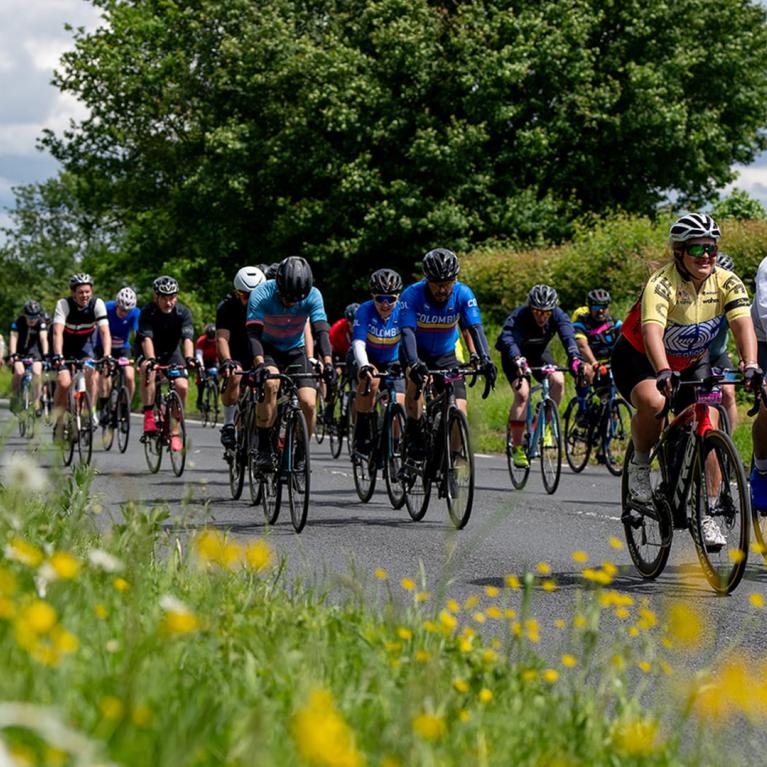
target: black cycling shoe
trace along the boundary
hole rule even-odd
[[[234,449],[236,446],[236,432],[234,424],[225,424],[221,430],[220,441],[223,446],[228,449]]]
[[[259,449],[256,454],[255,463],[256,470],[262,473],[269,473],[273,471],[274,467],[273,452],[270,450],[263,450]]]

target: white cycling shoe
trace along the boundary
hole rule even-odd
[[[648,504],[652,502],[652,489],[650,481],[650,469],[649,465],[640,465],[631,460],[628,465],[628,487],[631,498],[638,503],[644,504]]]

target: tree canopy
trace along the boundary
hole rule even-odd
[[[93,219],[121,229],[120,249],[111,266],[145,283],[157,273],[171,269],[210,300],[217,296],[239,266],[301,253],[311,260],[324,291],[342,304],[373,268],[388,264],[410,277],[421,254],[437,244],[461,251],[486,242],[543,243],[566,238],[575,219],[618,209],[647,215],[672,190],[691,206],[711,199],[732,177],[733,163],[747,163],[767,145],[767,28],[764,8],[747,0],[469,0],[465,2],[408,0],[92,0],[103,11],[105,24],[94,32],[76,32],[76,49],[64,55],[54,82],[82,101],[91,114],[59,136],[48,133],[42,141],[75,179],[78,203]]]

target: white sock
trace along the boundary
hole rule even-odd
[[[767,473],[767,458],[758,458],[754,457],[754,464],[757,470],[761,473]]]
[[[233,425],[236,411],[236,405],[224,405],[223,409],[224,413],[224,425]]]

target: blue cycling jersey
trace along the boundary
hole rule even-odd
[[[116,301],[112,300],[105,303],[111,338],[113,352],[129,346],[131,334],[135,334],[138,330],[140,311],[136,306],[130,310],[124,318],[118,317]],[[93,342],[97,348],[101,348],[101,339],[96,328],[93,337]]]
[[[438,305],[428,292],[427,282],[425,279],[406,288],[400,296],[400,327],[410,327],[414,329],[419,354],[435,357],[454,351],[458,338],[458,323],[467,328],[476,325],[481,325],[481,316],[475,295],[468,286],[460,282],[456,283],[447,301]]]
[[[246,325],[263,325],[262,342],[280,351],[288,351],[304,346],[304,329],[307,318],[312,323],[327,320],[321,292],[314,286],[307,297],[289,307],[284,305],[278,296],[276,280],[269,280],[257,287],[251,292],[247,309]]]
[[[397,360],[398,356],[400,337],[399,321],[400,317],[400,305],[398,301],[388,319],[383,319],[376,309],[374,301],[370,300],[361,304],[356,312],[352,332],[353,341],[365,341],[366,351],[370,362],[377,367],[384,367]]]

